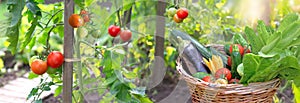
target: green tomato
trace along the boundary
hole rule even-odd
[[[176,8],[172,7],[168,9],[167,12],[168,17],[172,17],[176,14],[177,10]]]
[[[29,65],[31,68],[31,63],[35,60],[39,58],[39,56],[32,56],[29,61]]]
[[[77,30],[76,34],[78,38],[84,38],[88,35],[88,31],[85,27],[81,26],[77,29]]]
[[[237,70],[238,74],[241,76],[245,75],[244,74],[244,68],[243,63],[242,63],[238,65]]]
[[[47,73],[50,74],[55,74],[57,70],[57,69],[49,67],[48,68]]]

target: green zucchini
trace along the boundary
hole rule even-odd
[[[234,45],[236,46],[233,46],[233,50],[231,56],[232,60],[232,64],[231,69],[232,78],[240,79],[241,77],[237,71],[237,69],[238,65],[242,63],[242,57],[239,51],[238,46]]]

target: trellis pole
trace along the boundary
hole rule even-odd
[[[64,57],[68,59],[69,58],[73,58],[74,50],[73,46],[74,40],[74,31],[72,27],[68,24],[68,18],[73,14],[74,10],[74,1],[72,0],[64,0],[64,49]],[[63,103],[72,103],[72,92],[73,74],[73,62],[65,62],[63,66]]]

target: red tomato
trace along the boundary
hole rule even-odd
[[[246,53],[251,53],[251,52],[250,48],[245,47],[244,50],[246,50]]]
[[[188,16],[188,10],[185,8],[179,8],[181,9],[177,10],[176,14],[178,15],[178,18],[183,19],[187,18]]]
[[[220,68],[222,69],[218,69],[215,74],[215,78],[217,79],[221,78],[225,79],[226,77],[227,80],[231,80],[231,75],[232,77],[230,70],[229,70],[226,68]]]
[[[73,14],[69,17],[68,21],[69,19],[69,24],[74,28],[78,28],[78,27],[83,25],[84,22],[82,18],[80,18],[82,17],[77,14]]]
[[[179,23],[180,23],[184,20],[179,18],[178,18],[177,14],[175,14],[173,18],[174,22]]]
[[[53,51],[48,55],[47,60],[48,67],[49,66],[52,68],[56,68],[60,67],[63,63],[64,61],[64,57],[62,53],[58,51]]]
[[[210,76],[206,76],[201,79],[206,82],[211,82],[211,80]]]
[[[108,32],[112,37],[116,37],[119,33],[121,30],[122,29],[118,26],[112,25],[108,28]]]
[[[232,79],[228,82],[231,84],[238,84],[239,83],[239,79]]]
[[[35,59],[31,64],[31,71],[36,74],[41,75],[45,73],[47,71],[48,67],[46,62],[39,59]]]
[[[230,45],[230,49],[229,50],[231,54],[233,50],[233,46],[236,45],[238,46],[240,54],[243,55],[244,53],[244,48],[239,44],[233,44],[235,45]]]
[[[232,61],[230,56],[228,56],[227,61],[227,65],[230,66],[232,65]]]
[[[121,40],[125,42],[130,40],[132,35],[131,31],[129,30],[123,30],[120,32],[120,36]]]

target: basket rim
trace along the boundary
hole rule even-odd
[[[182,66],[181,60],[179,57],[176,62],[177,65],[176,68],[179,73],[186,81],[196,85],[199,84],[208,86],[214,88],[232,88],[239,87],[244,86],[242,87],[256,86],[264,84],[269,84],[277,82],[278,82],[281,80],[278,78],[268,81],[262,82],[257,82],[249,83],[248,85],[240,84],[222,84],[212,83],[206,82],[200,79],[194,77],[190,75],[184,70]]]

